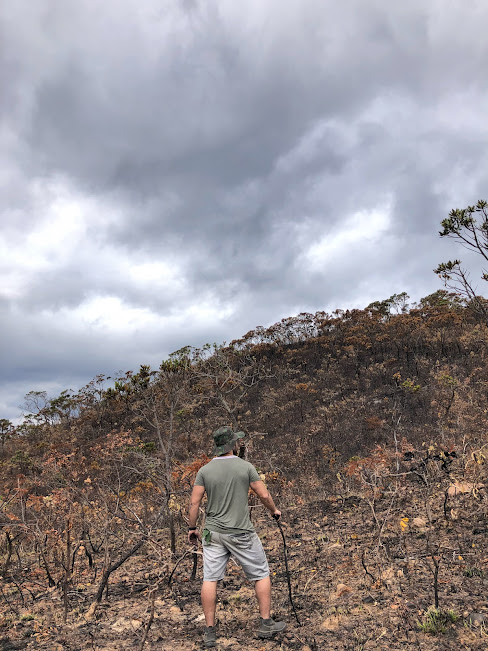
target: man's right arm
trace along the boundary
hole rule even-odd
[[[277,509],[271,496],[263,481],[259,480],[250,483],[250,486],[253,491],[258,497],[262,503],[271,513],[274,516],[280,517],[282,512]]]

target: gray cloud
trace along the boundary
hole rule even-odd
[[[98,3],[18,0],[3,7],[0,19],[3,48],[0,62],[5,91],[0,101],[1,251],[0,267],[5,280],[0,305],[4,332],[1,407],[7,417],[15,417],[18,393],[44,384],[55,390],[66,382],[73,386],[101,371],[109,373],[159,359],[181,345],[233,339],[258,324],[268,324],[299,311],[363,305],[405,289],[415,300],[440,286],[431,269],[456,250],[437,237],[438,223],[451,207],[465,205],[487,195],[486,75],[488,48],[484,34],[488,10],[482,3],[425,4],[419,0],[400,7],[381,0],[340,5],[330,2],[250,2],[246,6],[220,1]]]

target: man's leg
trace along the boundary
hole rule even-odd
[[[255,581],[255,588],[256,596],[258,601],[260,616],[264,619],[270,619],[271,597],[271,582],[269,576],[265,577],[265,578]]]
[[[204,574],[201,592],[201,599],[207,627],[215,627],[216,600],[217,590],[217,581],[223,578],[230,553],[221,541],[221,535],[215,532],[211,532],[210,540],[204,538],[203,545]]]
[[[217,581],[206,581],[204,580],[202,584],[201,595],[201,600],[207,627],[211,626],[215,626],[216,598],[217,592]]]
[[[271,594],[271,584],[269,576],[268,577],[255,581],[255,589],[260,611],[260,624],[258,630],[258,637],[264,639],[271,639],[278,633],[283,632],[286,628],[286,622],[275,621],[270,617]]]

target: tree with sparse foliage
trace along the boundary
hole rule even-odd
[[[477,204],[463,209],[453,209],[441,223],[443,230],[438,233],[442,237],[448,237],[462,244],[465,248],[478,254],[488,261],[488,202],[480,199]],[[458,291],[479,314],[486,318],[488,314],[488,305],[485,299],[477,294],[471,282],[469,272],[462,265],[461,260],[455,259],[439,264],[434,271],[444,282],[446,287]],[[483,271],[481,278],[488,282],[488,272]]]
[[[14,431],[14,427],[10,420],[6,419],[0,419],[0,447],[1,451],[3,451],[5,443],[12,435]]]
[[[184,348],[171,354],[168,359],[162,362],[158,371],[152,371],[149,366],[143,364],[137,374],[127,374],[127,382],[119,381],[115,382],[115,389],[110,392],[110,397],[130,397],[130,408],[133,414],[132,426],[137,434],[144,432],[155,439],[158,451],[155,459],[151,459],[150,466],[146,470],[151,479],[156,482],[165,498],[166,513],[169,525],[172,553],[176,551],[176,527],[173,510],[174,502],[173,475],[177,437],[185,432],[185,421],[192,405],[191,385],[193,374],[189,348]]]

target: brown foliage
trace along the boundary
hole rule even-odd
[[[474,499],[472,508],[481,523],[486,519],[482,498],[488,460],[486,395],[488,384],[486,377],[488,329],[471,311],[445,295],[422,302],[408,313],[387,314],[383,303],[365,310],[298,315],[266,329],[258,328],[229,346],[182,350],[154,372],[143,366],[138,373],[128,372],[110,388],[102,375],[75,394],[64,393],[50,402],[44,394],[31,395],[32,412],[17,429],[6,425],[1,447],[0,522],[1,527],[0,570],[9,588],[8,596],[11,609],[53,587],[60,593],[66,618],[76,606],[72,586],[82,586],[97,603],[123,564],[143,549],[168,573],[184,528],[189,490],[199,468],[208,461],[212,430],[225,422],[248,432],[246,454],[265,476],[276,499],[302,510],[307,503],[319,505],[325,496],[337,495],[344,506],[351,497],[366,505],[375,541],[368,540],[363,562],[371,575],[381,582],[381,564],[391,558],[394,536],[404,555],[413,518],[424,519],[430,528],[422,550],[438,575],[450,561],[451,537],[434,535],[438,520],[450,527],[462,519],[453,500]],[[449,494],[449,485],[473,485],[470,495]]]

